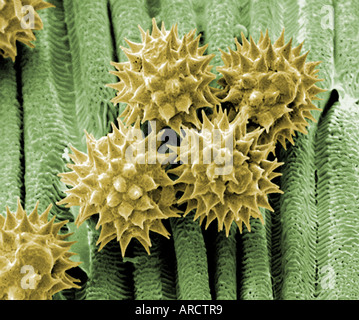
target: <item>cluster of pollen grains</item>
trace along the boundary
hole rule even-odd
[[[178,36],[177,26],[172,26],[171,31],[166,30],[163,23],[160,31],[153,18],[153,27],[152,34],[146,33],[139,27],[142,34],[142,43],[133,43],[126,40],[131,49],[122,48],[130,61],[120,63],[113,63],[117,70],[113,72],[121,81],[109,86],[117,90],[117,96],[112,99],[113,103],[123,102],[128,104],[122,115],[126,124],[133,124],[139,116],[143,122],[147,120],[157,120],[161,128],[168,126],[179,133],[181,125],[200,128],[200,122],[197,115],[197,110],[204,107],[211,107],[220,104],[214,93],[214,89],[208,84],[215,79],[215,75],[209,71],[213,68],[208,64],[214,55],[203,55],[208,45],[198,48],[200,35],[195,38],[196,29],[188,33],[180,40]]]
[[[34,47],[34,45],[30,42],[36,40],[33,30],[39,30],[43,28],[43,24],[40,17],[36,11],[54,6],[52,4],[41,0],[0,0],[0,54],[6,58],[10,57],[14,61],[17,54],[16,41],[22,42],[30,47]]]
[[[62,290],[72,288],[80,288],[74,282],[80,281],[73,278],[66,273],[67,270],[77,266],[80,263],[71,261],[70,257],[76,253],[68,252],[74,242],[64,241],[70,234],[57,234],[67,221],[54,223],[55,216],[48,222],[48,215],[51,208],[51,204],[40,216],[37,212],[38,202],[34,210],[27,216],[18,199],[18,205],[16,213],[11,213],[7,207],[6,219],[0,214],[0,300],[50,300],[54,294]]]
[[[321,62],[305,62],[308,54],[300,54],[303,43],[292,49],[292,38],[286,45],[284,41],[284,31],[272,46],[267,30],[265,36],[262,34],[257,45],[251,36],[249,42],[242,33],[242,46],[235,38],[237,51],[229,49],[229,53],[222,51],[223,66],[216,68],[223,76],[218,82],[224,88],[218,95],[222,103],[228,102],[233,115],[239,112],[256,126],[260,126],[265,129],[260,139],[264,143],[268,141],[280,142],[285,147],[286,139],[294,144],[292,136],[298,131],[306,134],[307,119],[315,120],[311,114],[311,110],[320,110],[311,101],[317,99],[316,94],[325,91],[314,84],[322,79],[317,78],[315,67]]]
[[[181,154],[178,159],[183,163],[167,172],[177,175],[176,186],[183,194],[178,203],[187,203],[186,215],[192,210],[196,209],[194,220],[199,218],[200,224],[207,218],[206,227],[217,218],[218,224],[218,231],[222,230],[224,224],[228,236],[231,224],[235,221],[241,232],[243,222],[250,231],[250,217],[258,218],[264,223],[259,207],[266,208],[272,210],[268,202],[267,195],[271,193],[280,193],[279,187],[270,181],[281,174],[272,171],[281,165],[277,160],[270,161],[266,158],[273,148],[273,142],[266,144],[258,144],[258,138],[264,129],[258,128],[250,132],[246,132],[246,120],[239,114],[230,122],[226,113],[221,110],[214,113],[210,121],[203,112],[203,128],[201,132],[191,129],[185,130],[185,135],[181,144]]]
[[[151,231],[158,233],[168,238],[169,234],[161,220],[173,217],[178,217],[177,210],[172,207],[175,202],[175,191],[172,180],[166,174],[160,155],[149,147],[150,141],[156,141],[157,134],[153,130],[147,137],[141,136],[140,124],[137,120],[134,126],[125,126],[119,118],[119,128],[112,124],[113,132],[97,140],[91,135],[87,134],[87,143],[88,155],[72,148],[73,154],[70,155],[74,163],[67,166],[74,171],[60,174],[62,181],[73,188],[66,191],[69,195],[57,204],[72,206],[80,206],[79,214],[76,220],[78,226],[93,215],[100,214],[96,227],[101,227],[101,232],[97,244],[101,244],[99,250],[115,237],[119,241],[123,257],[130,241],[133,237],[138,240],[148,252],[151,245],[149,233]]]

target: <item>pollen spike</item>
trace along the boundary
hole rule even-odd
[[[259,46],[262,50],[268,47],[270,39],[269,40],[269,36],[268,29],[266,29],[266,32],[261,42],[260,40],[258,44]]]
[[[276,48],[283,47],[285,43],[284,40],[284,31],[285,31],[283,27],[280,37],[275,41],[274,46]]]
[[[290,59],[291,54],[292,38],[291,38],[289,42],[284,46],[280,49],[281,54],[288,60]]]
[[[300,53],[304,44],[304,41],[302,42],[296,47],[292,49],[292,52],[295,57],[299,56]]]
[[[242,50],[246,52],[250,49],[250,41],[249,43],[243,32],[241,32],[242,46]]]

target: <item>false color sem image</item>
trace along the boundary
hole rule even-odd
[[[359,74],[357,70],[359,53],[359,2],[354,0],[56,0],[0,0],[0,180],[0,300],[277,300],[359,300]]]

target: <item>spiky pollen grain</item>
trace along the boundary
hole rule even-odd
[[[320,110],[311,101],[317,99],[316,94],[325,91],[314,84],[320,80],[316,74],[319,71],[314,68],[321,62],[305,62],[309,52],[302,55],[300,53],[303,43],[292,49],[292,38],[286,45],[284,41],[284,30],[273,46],[267,32],[264,36],[262,33],[257,45],[250,36],[249,42],[242,33],[242,45],[236,40],[237,51],[230,50],[229,53],[222,51],[222,59],[225,65],[216,68],[223,76],[218,82],[224,89],[217,94],[222,103],[230,103],[232,116],[239,112],[251,122],[265,129],[260,139],[263,143],[270,141],[279,142],[286,148],[286,139],[294,145],[293,138],[296,131],[307,134],[308,119],[315,121],[311,113],[312,110]]]
[[[62,290],[72,288],[81,288],[74,283],[80,281],[75,279],[65,272],[81,263],[69,260],[75,253],[69,252],[70,247],[74,242],[64,240],[71,234],[57,234],[60,230],[68,221],[54,223],[55,216],[48,222],[48,216],[52,206],[50,205],[40,216],[37,210],[39,202],[37,203],[33,211],[27,216],[18,199],[18,205],[16,213],[12,213],[7,207],[6,217],[0,215],[0,300],[51,300],[53,295]]]
[[[200,128],[200,124],[197,114],[198,109],[220,104],[209,84],[216,76],[210,72],[212,66],[208,65],[214,55],[203,55],[207,46],[199,48],[200,35],[195,38],[196,30],[192,30],[181,39],[179,38],[176,26],[172,26],[171,30],[167,31],[162,23],[161,31],[157,26],[154,18],[153,20],[152,34],[145,32],[140,28],[142,35],[142,43],[133,43],[127,40],[130,48],[122,48],[130,61],[119,63],[113,63],[117,70],[113,72],[120,80],[117,84],[107,85],[117,90],[117,96],[111,100],[115,104],[121,102],[128,104],[122,115],[126,124],[133,124],[139,116],[142,122],[149,120],[155,120],[159,121],[158,129],[168,126],[179,133],[181,125]]]
[[[172,180],[167,176],[161,157],[156,151],[147,150],[146,146],[156,140],[157,135],[154,130],[145,138],[140,128],[140,121],[136,122],[135,126],[125,126],[118,118],[119,128],[112,124],[113,132],[97,140],[92,135],[86,134],[88,154],[83,153],[73,148],[71,157],[74,163],[67,166],[74,171],[60,174],[64,183],[73,187],[66,191],[69,195],[57,204],[67,204],[67,207],[80,206],[80,211],[75,223],[79,226],[93,215],[100,215],[96,227],[102,229],[98,241],[100,251],[109,241],[117,238],[124,256],[128,245],[133,237],[141,243],[148,253],[151,245],[150,231],[158,233],[168,238],[169,234],[161,220],[173,217],[178,217],[178,210],[173,207],[175,200],[175,191]]]
[[[226,113],[220,109],[213,114],[211,121],[203,112],[203,127],[201,132],[191,129],[184,130],[185,135],[181,144],[180,165],[168,172],[178,176],[176,187],[184,193],[178,201],[179,204],[187,203],[185,215],[195,209],[195,220],[199,218],[200,225],[207,218],[206,227],[216,219],[218,223],[218,230],[222,230],[224,224],[227,237],[233,220],[241,231],[243,222],[250,231],[250,217],[259,218],[263,222],[262,215],[259,209],[261,207],[271,210],[267,197],[268,193],[281,193],[278,186],[270,181],[279,174],[273,171],[282,164],[276,160],[272,161],[267,160],[267,156],[273,150],[273,142],[261,145],[258,141],[259,137],[263,130],[258,128],[248,133],[246,127],[246,120],[239,114],[230,122]]]
[[[43,28],[43,24],[40,17],[36,11],[55,6],[48,2],[40,0],[0,0],[0,54],[5,58],[9,57],[14,61],[17,54],[16,41],[20,41],[33,49],[34,45],[32,41],[37,40],[32,30],[39,30]],[[25,15],[29,16],[28,20]]]

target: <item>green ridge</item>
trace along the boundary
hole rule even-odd
[[[22,138],[22,116],[19,103],[17,99],[17,92],[16,73],[14,65],[10,59],[7,60],[0,58],[0,133],[1,139],[0,156],[2,160],[0,168],[0,210],[1,214],[5,213],[5,206],[9,206],[11,211],[15,212],[17,205],[17,197],[22,197],[23,173],[23,169],[21,161],[23,156],[23,150],[20,142]]]
[[[281,299],[309,299],[313,298],[315,287],[315,270],[316,266],[315,255],[316,231],[315,182],[315,172],[313,142],[313,137],[316,127],[312,124],[307,135],[300,134],[295,141],[295,146],[291,146],[285,153],[283,150],[280,159],[285,163],[282,168],[281,188],[284,192],[280,199],[281,227],[282,228],[280,241],[281,247],[281,276],[282,280],[281,295]]]
[[[240,25],[241,20],[239,16],[239,10],[236,1],[232,0],[220,1],[213,0],[205,2],[205,41],[208,45],[208,54],[215,54],[215,55],[210,64],[214,66],[212,72],[216,74],[218,80],[220,76],[215,67],[223,65],[220,49],[228,52],[228,47],[235,50],[234,36],[240,36],[240,30],[246,31],[244,27]]]
[[[251,0],[238,0],[237,3],[239,12],[240,20],[241,24],[246,28],[247,32],[249,31],[251,23],[250,13],[251,11]],[[240,39],[240,33],[236,36]],[[247,34],[244,35],[247,36]]]
[[[250,24],[248,32],[253,38],[257,42],[260,36],[260,30],[264,33],[266,29],[268,29],[269,37],[274,39],[277,36],[272,28],[274,23],[272,19],[273,12],[273,8],[271,4],[272,0],[268,1],[254,0],[250,2],[250,7],[249,16]]]
[[[161,0],[161,8],[160,17],[162,21],[164,21],[166,29],[169,30],[173,24],[178,24],[178,32],[180,38],[184,36],[184,34],[196,28],[197,28],[195,21],[196,21],[196,17],[192,1],[188,0]]]
[[[299,32],[300,28],[299,21],[300,21],[299,2],[295,2],[290,0],[280,0],[278,2],[281,9],[282,19],[282,23],[281,27],[286,29],[285,30],[286,40],[288,41],[292,36],[295,43],[296,42],[297,42],[296,38]]]
[[[65,80],[66,74],[58,71],[58,64],[66,64],[66,55],[57,60],[58,52],[67,52],[66,43],[62,41],[54,42],[54,36],[63,37],[64,24],[55,17],[61,12],[61,8],[42,10],[41,17],[43,22],[47,27],[37,34],[37,45],[34,50],[24,46],[21,58],[22,76],[23,109],[24,135],[25,181],[25,208],[33,208],[36,202],[40,200],[39,212],[44,211],[49,204],[60,200],[63,196],[62,192],[63,186],[57,177],[58,173],[64,171],[66,161],[63,157],[66,146],[74,140],[69,129],[74,126],[71,117],[68,113],[69,107],[64,104],[64,98],[60,98],[67,90],[71,90]],[[73,219],[71,212],[67,209],[54,206],[51,212],[61,219]],[[71,78],[67,80],[71,83]]]
[[[116,46],[116,52],[120,62],[129,61],[125,54],[120,48],[120,46],[128,47],[125,38],[133,42],[141,42],[141,34],[138,25],[145,31],[151,27],[151,20],[147,13],[145,0],[128,0],[122,1],[110,0],[111,18],[114,34]]]
[[[177,299],[184,300],[207,300],[211,299],[209,284],[207,257],[204,240],[201,229],[197,221],[193,222],[193,214],[190,214],[183,218],[170,219],[177,264]]]
[[[148,254],[140,244],[136,242],[134,248],[134,293],[136,300],[163,300],[160,266],[159,252],[159,248],[156,243],[152,241],[151,253],[150,257]]]
[[[161,267],[161,277],[163,292],[163,299],[170,300],[177,300],[177,294],[176,279],[177,275],[176,270],[176,259],[173,240],[171,236],[170,242],[166,239],[162,239],[161,246],[160,256],[161,262],[160,269]]]
[[[340,1],[334,0],[335,15],[334,16],[335,40],[335,59],[336,85],[353,97],[359,99],[359,76],[357,71],[359,64],[358,65],[359,47],[359,35],[358,31],[359,27],[359,2],[354,0],[346,1]]]
[[[358,142],[359,113],[358,104],[348,97],[334,104],[325,117],[319,124],[316,139],[316,161],[318,180],[317,186],[318,213],[319,224],[318,229],[318,290],[317,294],[319,299],[359,299],[358,289],[359,283],[358,273],[359,257],[359,242],[358,238],[359,218],[358,198],[359,190],[358,184],[359,178],[359,151]]]
[[[55,6],[55,8],[51,8],[49,18],[51,22],[48,25],[48,31],[51,36],[49,39],[49,50],[51,65],[51,70],[54,86],[57,92],[58,102],[63,110],[64,124],[65,125],[72,143],[75,147],[79,145],[78,141],[82,134],[82,129],[80,129],[80,125],[75,121],[76,117],[76,110],[74,107],[75,98],[74,87],[72,61],[66,23],[65,22],[65,14],[62,1],[60,0],[52,0],[52,2]],[[58,42],[60,42],[64,45],[59,46]]]
[[[269,300],[273,299],[272,286],[271,279],[269,254],[267,246],[267,239],[265,227],[262,224],[258,219],[251,219],[251,232],[244,228],[243,233],[239,235],[239,257],[240,261],[238,266],[239,270],[239,294],[239,299],[246,300]],[[261,213],[265,216],[263,209]]]
[[[175,267],[169,258],[175,259],[175,257],[171,255],[169,250],[173,251],[173,246],[167,250],[167,254],[164,254],[166,247],[165,241],[169,241],[166,239],[161,239],[160,236],[152,235],[152,243],[151,252],[150,256],[138,242],[134,242],[133,258],[125,258],[134,264],[134,291],[135,299],[140,300],[171,300],[176,299],[176,288],[174,271]]]
[[[265,212],[265,226],[267,237],[267,243],[270,262],[270,270],[272,279],[273,299],[278,300],[280,297],[281,291],[281,287],[283,280],[283,275],[281,271],[281,263],[282,249],[280,243],[281,236],[282,232],[281,217],[280,210],[280,202],[281,194],[277,194],[269,196],[269,202],[274,211],[269,213],[266,209]],[[278,185],[280,186],[280,182]]]
[[[236,237],[238,230],[237,225],[233,223],[228,237],[226,237],[224,231],[218,232],[214,238],[215,246],[214,252],[215,256],[214,284],[216,297],[214,297],[218,300],[237,300],[237,242]]]
[[[91,133],[98,139],[109,132],[110,128],[110,124],[118,114],[113,105],[110,101],[113,95],[113,90],[107,87],[106,84],[116,82],[116,77],[108,73],[114,68],[109,64],[113,59],[114,52],[112,42],[110,24],[108,13],[107,1],[102,1],[90,0],[85,2],[80,0],[64,0],[65,18],[68,30],[68,35],[72,56],[74,83],[74,87],[76,98],[76,110],[78,122],[81,126],[82,134],[84,129]],[[82,149],[85,150],[85,134],[81,135]]]
[[[131,273],[131,268],[129,268],[129,262],[125,263],[122,258],[119,243],[115,240],[111,241],[99,252],[96,243],[100,232],[94,231],[89,233],[89,236],[91,243],[90,247],[91,251],[90,255],[91,263],[89,278],[86,287],[86,300],[123,300],[134,299],[133,290],[133,279]],[[91,225],[91,231],[94,228],[93,223]]]
[[[318,1],[314,0],[306,0],[299,13],[300,20],[296,41],[298,44],[304,40],[304,45],[302,51],[303,53],[309,50],[308,61],[323,61],[317,68],[320,69],[319,78],[325,79],[317,85],[322,88],[328,89],[328,92],[317,95],[324,100],[318,102],[318,106],[322,108],[328,100],[330,95],[330,91],[333,87],[334,79],[334,52],[333,48],[334,44],[334,31],[325,24],[326,12],[331,12],[333,9],[332,0],[322,0]],[[316,119],[319,119],[320,112],[312,112]],[[313,11],[318,14],[313,15]]]
[[[272,266],[275,271],[274,279],[276,295],[283,299],[311,299],[315,296],[317,276],[317,227],[319,222],[317,216],[316,200],[315,161],[314,138],[316,131],[316,123],[310,123],[308,135],[298,134],[295,140],[295,146],[288,146],[287,151],[281,150],[279,158],[284,164],[282,168],[281,189],[285,192],[280,198],[278,203],[281,219],[275,223],[282,224],[273,228],[280,231],[272,235],[272,239],[276,238],[278,246],[273,240],[273,249]],[[295,47],[305,38],[302,54],[310,48],[310,56],[307,61],[323,60],[320,66],[320,78],[324,74],[331,75],[333,68],[333,54],[330,50],[325,56],[317,42],[323,43],[323,46],[328,46],[328,40],[333,38],[331,31],[325,33],[327,37],[324,41],[323,33],[314,32],[314,28],[320,29],[321,19],[319,15],[313,18],[312,12],[318,9],[318,4],[311,1],[306,1],[303,6],[283,0],[278,5],[286,8],[283,19],[285,31],[286,41],[293,37]],[[327,87],[333,82],[330,77],[324,82],[319,83],[319,87]],[[323,107],[330,93],[319,95],[326,98],[315,105]],[[317,111],[311,113],[318,120],[321,113]]]
[[[141,43],[141,34],[138,25],[144,30],[150,29],[151,24],[151,20],[147,13],[145,0],[128,0],[124,1],[110,0],[111,19],[114,35],[116,47],[115,48],[115,52],[117,56],[117,62],[124,62],[129,60],[119,46],[129,47],[125,40],[125,38],[133,42]],[[126,106],[125,102],[118,105],[119,110],[118,114],[122,113]],[[111,90],[114,98],[116,94],[115,90]]]

